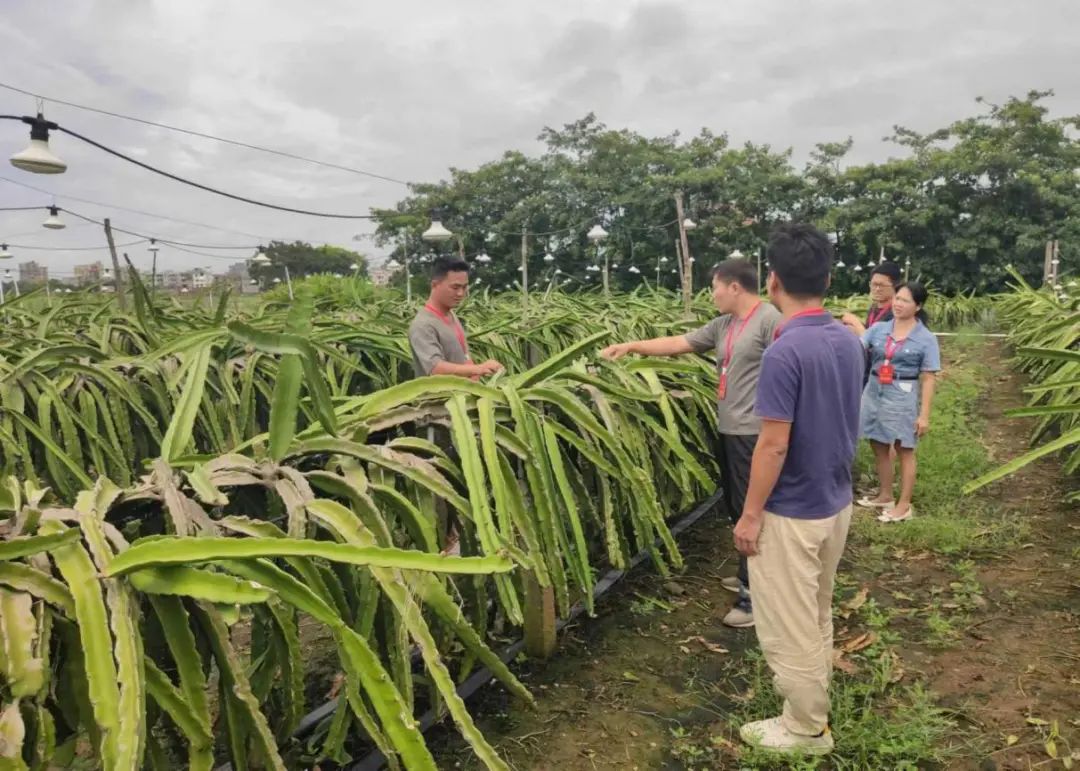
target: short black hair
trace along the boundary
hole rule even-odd
[[[902,280],[902,272],[899,264],[891,261],[886,261],[874,266],[870,275],[882,275],[888,277],[893,284],[894,288],[898,288]]]
[[[776,227],[771,234],[767,248],[767,257],[771,270],[775,273],[786,292],[797,299],[823,298],[828,288],[833,258],[833,249],[825,235],[809,224],[788,223]]]
[[[450,272],[464,272],[468,273],[470,269],[469,263],[465,260],[459,257],[439,256],[433,262],[431,270],[431,281],[443,280]]]
[[[719,279],[726,283],[736,282],[746,290],[755,293],[759,292],[757,271],[754,265],[744,259],[727,259],[714,266],[712,270],[712,279]]]

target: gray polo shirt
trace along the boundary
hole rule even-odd
[[[412,352],[415,377],[429,376],[436,364],[441,361],[457,364],[464,364],[470,362],[467,339],[463,347],[459,338],[459,329],[461,340],[465,339],[464,327],[453,312],[444,320],[427,308],[422,308],[411,323],[409,330],[409,341]]]
[[[713,352],[716,357],[718,374],[725,356],[727,332],[734,326],[735,341],[727,373],[726,397],[718,402],[718,428],[721,433],[733,435],[755,435],[759,433],[761,420],[754,413],[755,398],[764,350],[772,343],[775,330],[783,317],[770,302],[763,301],[738,335],[742,321],[728,314],[717,317],[708,324],[685,335],[687,341],[697,353]]]

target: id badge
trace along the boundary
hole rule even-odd
[[[878,375],[879,383],[883,385],[891,385],[894,381],[895,370],[891,363],[883,363],[879,368]]]
[[[719,377],[717,392],[717,398],[721,401],[726,398],[727,378],[726,373],[721,373]]]

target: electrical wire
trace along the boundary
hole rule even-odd
[[[45,206],[34,206],[32,207],[0,207],[0,211],[28,211],[46,209],[49,207]]]
[[[360,215],[320,212],[278,205],[227,192],[204,184],[193,181],[143,162],[67,128],[57,125],[56,130],[78,139],[100,150],[147,170],[175,181],[224,197],[253,205],[284,212],[333,219],[366,220],[377,219],[377,215]]]
[[[104,208],[122,211],[162,220],[248,237],[260,240],[265,242],[279,239],[261,234],[256,234],[178,218],[145,211],[66,194],[57,195],[48,190],[0,175],[0,181],[5,182],[57,198],[83,203]]]
[[[22,94],[54,103],[111,117],[201,138],[208,139],[231,145],[317,165],[407,186],[410,185],[407,181],[364,170],[310,158],[296,154],[264,147],[241,141],[226,138],[106,110],[50,97],[44,97],[8,84],[0,82],[0,87]]]

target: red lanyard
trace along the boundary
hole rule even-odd
[[[823,307],[817,307],[804,310],[794,314],[777,327],[774,333],[774,340],[778,338],[787,324],[792,320],[802,317],[819,316],[829,315]]]
[[[759,300],[749,312],[739,325],[737,331],[734,323],[729,324],[725,342],[725,353],[721,368],[722,373],[726,373],[732,359],[734,344],[741,335],[761,304]]]
[[[759,300],[736,328],[734,321],[729,323],[725,343],[725,354],[722,362],[718,385],[717,394],[718,399],[723,401],[726,397],[727,377],[727,371],[732,358],[734,345],[761,304]]]
[[[891,305],[886,305],[881,307],[871,309],[868,316],[868,325],[871,326],[875,323],[883,318],[890,309]]]
[[[885,362],[890,362],[897,349],[901,347],[906,342],[906,338],[902,338],[898,340],[894,340],[891,334],[887,336],[884,351],[885,349]]]
[[[441,312],[430,303],[426,303],[424,307],[439,318],[445,325],[453,327],[455,334],[463,352],[468,357],[468,348],[463,328],[458,320],[454,317],[453,321]]]

